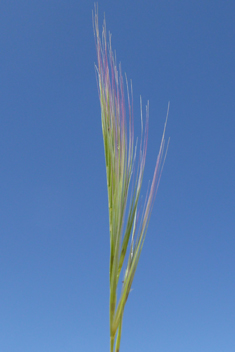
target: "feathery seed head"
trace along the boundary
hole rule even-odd
[[[116,58],[111,48],[111,33],[107,43],[106,24],[104,19],[101,37],[99,31],[97,6],[94,13],[93,21],[98,63],[96,67],[97,80],[101,112],[101,118],[105,157],[108,194],[110,237],[110,323],[111,351],[113,351],[115,337],[117,332],[116,347],[117,352],[120,342],[122,321],[124,309],[132,284],[146,234],[148,225],[166,154],[164,155],[166,120],[150,190],[146,197],[141,217],[139,215],[138,204],[145,166],[147,147],[149,111],[149,103],[147,104],[145,124],[143,123],[142,108],[142,102],[140,98],[141,126],[141,136],[137,169],[133,172],[136,156],[137,144],[134,148],[133,92],[131,83],[129,92],[128,80],[125,75],[128,112],[127,114],[124,89],[124,82],[120,63],[117,68]],[[127,255],[127,266],[124,270],[124,277],[121,295],[117,305],[117,290],[120,273],[123,268],[124,259]],[[168,103],[167,117],[170,109]],[[126,251],[130,248],[129,255]]]

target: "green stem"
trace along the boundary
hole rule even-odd
[[[123,313],[122,316],[121,316],[119,325],[118,330],[117,340],[116,341],[115,352],[119,352],[120,347],[121,335],[122,329],[122,325]]]
[[[112,335],[110,338],[110,352],[113,352],[114,348],[115,335],[114,338]]]

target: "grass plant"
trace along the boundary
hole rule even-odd
[[[104,18],[101,36],[99,32],[98,15],[98,8],[96,5],[93,15],[93,23],[98,63],[96,69],[100,106],[106,169],[108,197],[110,244],[110,266],[109,270],[110,290],[110,303],[109,307],[110,325],[110,352],[119,352],[121,338],[124,309],[130,292],[145,238],[154,201],[158,187],[169,141],[165,149],[165,132],[169,108],[169,104],[158,155],[152,181],[141,211],[138,206],[146,159],[148,133],[149,105],[147,102],[145,124],[143,120],[141,97],[140,100],[141,139],[138,147],[134,139],[133,99],[132,84],[128,84],[128,80],[122,76],[121,65],[117,66],[116,57],[112,50],[110,32],[107,41],[106,23]],[[118,296],[119,287],[121,292]]]

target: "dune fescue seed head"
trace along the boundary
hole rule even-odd
[[[107,42],[106,24],[104,19],[101,37],[99,32],[97,7],[96,6],[93,21],[98,63],[96,67],[97,80],[101,112],[101,118],[105,157],[108,195],[110,238],[110,326],[111,352],[113,352],[115,339],[116,343],[115,352],[119,351],[123,315],[124,309],[132,284],[146,234],[147,229],[166,154],[164,155],[165,133],[167,118],[165,124],[162,138],[152,181],[149,192],[146,197],[141,217],[138,208],[138,204],[145,165],[147,147],[149,112],[149,102],[146,107],[146,117],[144,125],[142,114],[142,102],[140,98],[141,124],[141,136],[138,159],[137,155],[137,144],[134,146],[134,129],[132,84],[130,84],[130,91],[126,75],[125,80],[127,95],[127,103],[125,102],[124,83],[120,63],[117,67],[116,59],[111,46],[111,33]],[[124,272],[121,295],[117,303],[117,289],[122,268]],[[127,259],[127,267],[123,268],[125,256]],[[134,165],[137,161],[137,167],[134,173]],[[129,109],[126,113],[126,104]]]

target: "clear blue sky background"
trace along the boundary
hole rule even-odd
[[[3,0],[0,4],[0,263],[0,352],[109,352],[109,322],[108,311],[109,289],[109,240],[106,180],[99,105],[94,66],[96,58],[92,24],[93,1],[26,0],[22,1]],[[112,32],[113,46],[128,78],[133,80],[135,125],[139,133],[139,96],[150,100],[150,125],[148,151],[143,195],[152,176],[166,113],[168,100],[171,102],[167,136],[172,138],[142,255],[125,312],[121,351],[200,352],[234,352],[235,348],[235,169],[234,161],[235,143],[235,1],[178,1],[138,0],[99,1],[100,27],[105,13],[108,29]]]

